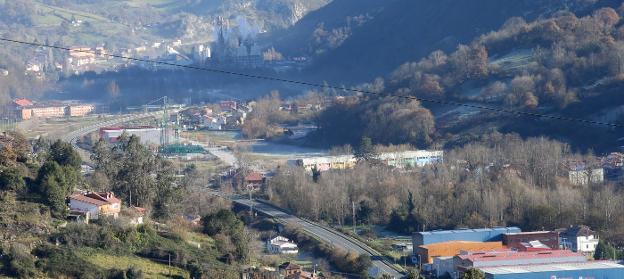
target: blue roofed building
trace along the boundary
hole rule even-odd
[[[526,265],[506,266],[478,268],[485,273],[485,279],[561,279],[568,278],[575,279],[579,278],[608,279],[620,279],[624,278],[624,266],[616,263],[607,261],[590,261],[583,263],[562,263],[538,265]]]
[[[414,233],[412,237],[413,245],[415,247],[437,243],[452,241],[470,241],[477,242],[498,241],[502,241],[503,234],[512,233],[520,233],[521,229],[517,227],[502,227],[498,228],[467,229],[431,231]]]

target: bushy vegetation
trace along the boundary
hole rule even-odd
[[[314,120],[321,108],[325,105],[322,93],[311,91],[290,101],[286,101],[282,99],[277,91],[272,91],[270,95],[259,98],[253,105],[253,109],[243,124],[241,131],[244,137],[253,139],[262,138],[276,138],[284,134],[284,129],[279,125],[290,124],[297,124],[303,122],[310,122]],[[298,111],[298,105],[305,106],[310,106],[310,109],[306,111]],[[292,106],[290,110],[286,110],[282,105],[287,104]]]
[[[427,147],[432,141],[432,137],[435,132],[435,124],[434,119],[430,111],[422,107],[418,101],[412,100],[404,101],[391,98],[383,99],[339,103],[326,109],[318,118],[319,130],[312,135],[311,139],[317,143],[329,146],[347,144],[357,145],[362,137],[369,137],[375,142],[383,144],[410,144],[421,147]]]
[[[213,214],[210,214],[202,218],[203,226],[203,232],[215,238],[218,248],[227,262],[239,261],[244,263],[249,259],[251,235],[246,229],[243,221],[236,216],[232,211],[223,209]]]
[[[122,200],[127,205],[151,208],[153,217],[166,220],[179,209],[179,203],[185,190],[184,185],[174,179],[175,172],[172,163],[154,155],[146,146],[141,144],[138,137],[123,135],[116,146],[110,146],[101,139],[94,145],[92,158],[96,165],[95,186],[103,190],[113,190]]]
[[[299,247],[304,247],[312,251],[318,256],[326,258],[340,271],[360,276],[364,278],[368,277],[368,271],[372,264],[370,257],[365,255],[359,255],[355,253],[336,248],[328,244],[321,242],[315,238],[311,238],[308,234],[299,229],[291,227],[287,227],[286,233],[289,238],[294,240],[298,243]]]

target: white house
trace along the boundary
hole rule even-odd
[[[582,253],[589,256],[593,256],[594,253],[599,242],[599,238],[594,231],[592,231],[589,227],[582,225],[576,226],[565,229],[558,230],[560,233],[560,244],[564,249],[568,249],[573,251]]]
[[[589,184],[594,183],[602,183],[604,180],[604,169],[600,167],[601,168],[596,168],[588,166],[585,162],[573,161],[567,164],[569,180],[571,184],[580,186]]]
[[[227,124],[227,118],[223,116],[215,116],[217,117],[209,116],[203,116],[201,119],[201,125],[211,130],[222,130],[225,125]]]
[[[111,216],[116,219],[121,209],[121,201],[117,198],[116,198],[112,192],[103,192],[99,193],[91,192],[83,193],[74,194],[69,197],[69,206],[72,211],[88,213],[91,219],[95,220],[102,216]]]
[[[267,241],[267,249],[270,253],[277,254],[297,254],[298,252],[298,248],[297,244],[284,237],[280,236],[278,236],[274,238]]]

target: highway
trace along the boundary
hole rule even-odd
[[[225,198],[237,203],[248,207],[251,205],[255,211],[275,219],[285,224],[291,224],[301,228],[309,234],[316,237],[322,241],[342,249],[370,256],[373,264],[373,269],[377,270],[382,274],[386,274],[396,278],[404,278],[402,274],[387,262],[383,260],[382,256],[371,248],[356,239],[352,238],[323,225],[299,218],[269,204],[254,200],[250,200],[240,196],[226,196],[219,192],[215,191],[209,191],[211,194]]]

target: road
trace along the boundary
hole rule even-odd
[[[338,248],[370,256],[373,264],[373,269],[379,271],[379,273],[389,275],[395,278],[401,278],[404,276],[383,259],[378,253],[363,243],[353,238],[347,236],[328,227],[306,220],[299,218],[271,205],[254,200],[250,200],[240,196],[226,196],[219,192],[214,191],[210,191],[211,194],[232,200],[233,202],[247,206],[252,206],[254,210],[265,215],[276,219],[286,224],[291,224],[301,228],[311,235],[315,236],[322,241],[330,244]]]
[[[75,150],[77,150],[83,159],[83,160],[88,162],[90,159],[89,152],[81,148],[77,145],[78,139],[83,136],[96,131],[104,127],[112,126],[135,120],[150,117],[154,117],[162,115],[161,111],[147,113],[128,115],[122,117],[109,120],[95,124],[80,128],[69,133],[61,138],[61,140],[71,143]]]
[[[332,229],[310,221],[299,218],[273,206],[253,200],[248,200],[243,197],[227,196],[219,192],[208,190],[211,194],[232,200],[233,202],[247,206],[253,206],[254,210],[268,216],[276,219],[286,224],[292,224],[301,228],[311,235],[338,248],[370,256],[373,264],[372,270],[378,271],[377,273],[390,275],[395,278],[403,278],[402,274],[388,263],[375,251],[364,243],[343,234]],[[81,154],[85,158],[89,157],[88,151],[84,150],[77,146],[77,141],[80,137],[104,127],[115,125],[138,119],[157,116],[163,112],[152,112],[143,114],[131,115],[103,122],[78,129],[62,137],[63,140],[71,143]],[[216,156],[226,160],[228,164],[236,165],[236,160],[229,152],[222,150],[210,150],[212,153],[217,152]]]

